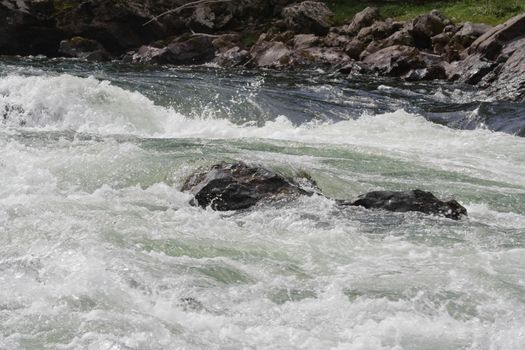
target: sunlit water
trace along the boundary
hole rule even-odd
[[[146,68],[39,60],[3,60],[0,71],[0,349],[480,349],[525,349],[525,138],[525,105],[492,101],[468,88],[443,84],[404,85],[388,80],[345,79],[325,73],[232,72],[209,68]],[[332,200],[316,196],[240,212],[219,213],[189,206],[190,195],[179,191],[184,179],[194,171],[226,159],[265,165],[289,177],[306,170],[317,182],[325,195],[346,199],[371,190],[425,189],[443,198],[454,197],[468,208],[469,218],[458,222],[414,213],[399,214],[353,208],[340,210]]]

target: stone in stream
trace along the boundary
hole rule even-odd
[[[223,163],[212,166],[209,171],[195,174],[189,178],[183,186],[182,190],[192,192],[195,196],[191,204],[205,208],[209,206],[214,210],[223,211],[246,209],[255,205],[262,200],[270,200],[295,198],[301,195],[309,195],[313,193],[304,189],[297,183],[262,167],[248,165],[241,162],[236,163]],[[312,181],[311,186],[315,187]]]
[[[222,163],[212,166],[209,171],[195,174],[189,177],[181,190],[192,192],[195,197],[190,204],[204,208],[209,207],[215,210],[222,211],[245,209],[249,208],[264,200],[294,199],[303,195],[311,195],[317,192],[317,187],[314,181],[307,175],[301,177],[304,183],[300,183],[294,180],[286,178],[270,170],[257,166],[250,166],[241,162],[235,163]],[[379,191],[364,194],[354,201],[336,201],[340,206],[360,206],[369,209],[382,209],[395,212],[403,212],[414,211],[443,216],[456,220],[467,214],[466,209],[454,200],[446,202],[440,200],[431,193],[419,190],[401,192]]]
[[[390,191],[375,191],[359,196],[357,200],[350,202],[340,202],[344,205],[355,206],[360,206],[369,209],[381,209],[396,212],[408,212],[413,211],[442,216],[452,219],[458,220],[463,216],[467,216],[467,210],[455,200],[451,200],[446,202],[442,201],[435,197],[432,193],[416,189],[411,191],[394,192]]]

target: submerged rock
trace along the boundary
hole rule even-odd
[[[195,174],[189,178],[183,186],[182,191],[189,191],[195,195],[192,205],[203,207],[210,207],[215,210],[222,211],[245,209],[252,207],[262,200],[271,200],[295,198],[300,195],[310,195],[310,192],[302,188],[293,181],[264,168],[256,166],[250,166],[241,162],[236,163],[223,163],[212,166],[209,171]]]
[[[235,163],[222,163],[212,166],[209,171],[197,173],[188,178],[182,188],[183,191],[191,192],[195,196],[190,204],[205,208],[210,207],[214,210],[223,211],[246,209],[251,207],[262,201],[273,201],[283,199],[294,199],[300,196],[311,195],[319,192],[315,183],[308,175],[303,175],[300,182],[282,176],[270,170],[257,166],[250,166],[241,162]],[[381,191],[371,192],[360,196],[354,201],[337,200],[337,204],[348,207],[359,206],[369,209],[382,209],[395,212],[406,212],[413,211],[442,216],[456,220],[467,215],[467,210],[456,201],[452,200],[445,202],[438,199],[432,193],[419,190],[400,192]]]
[[[397,192],[385,191],[375,191],[359,196],[358,199],[352,202],[344,202],[343,205],[360,206],[369,209],[381,209],[396,212],[408,212],[412,211],[435,215],[443,216],[451,219],[458,220],[463,216],[467,216],[467,210],[455,200],[451,200],[446,202],[440,200],[431,193],[420,190],[414,190],[410,191]]]

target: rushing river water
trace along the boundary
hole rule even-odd
[[[234,72],[207,67],[165,69],[59,61],[4,59],[0,65],[0,344],[0,349],[481,349],[525,350],[525,137],[525,104],[491,102],[481,93],[441,83],[401,84],[386,80],[347,79],[322,73]],[[443,198],[454,197],[468,208],[470,217],[459,222],[414,213],[398,214],[354,208],[340,209],[331,200],[316,196],[274,206],[262,205],[250,211],[220,213],[189,206],[190,195],[179,191],[184,179],[195,170],[223,160],[239,160],[263,165],[289,176],[306,170],[328,196],[346,199],[374,189],[425,189]]]

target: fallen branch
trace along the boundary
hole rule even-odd
[[[150,20],[142,25],[145,26],[155,21],[164,16],[169,14],[178,12],[184,9],[190,8],[194,8],[200,5],[207,4],[224,3],[234,1],[232,0],[200,0],[196,1],[190,2],[178,7],[164,12],[154,17]]]

